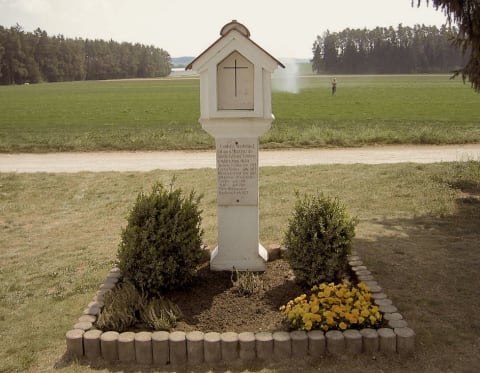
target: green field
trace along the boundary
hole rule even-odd
[[[203,131],[198,123],[199,113],[199,80],[182,78],[174,79],[76,82],[0,87],[0,152],[38,152],[61,151],[200,149],[213,148],[213,139]],[[299,75],[290,79],[298,87],[298,94],[274,91],[272,95],[273,111],[276,117],[271,130],[260,139],[263,148],[286,147],[360,146],[368,144],[439,144],[480,142],[480,96],[460,80],[450,80],[448,75],[362,76],[337,76],[338,90],[335,98],[330,95],[330,76]],[[274,78],[273,85],[284,85],[283,78]]]

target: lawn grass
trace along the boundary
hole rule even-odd
[[[476,316],[480,305],[478,294],[480,255],[478,244],[480,238],[480,162],[471,161],[462,163],[377,165],[350,165],[260,168],[260,208],[261,242],[266,245],[280,242],[295,201],[295,190],[312,194],[319,190],[331,196],[337,196],[347,205],[348,211],[359,219],[354,245],[375,277],[418,335],[414,357],[378,356],[374,360],[369,356],[341,359],[326,358],[312,368],[306,361],[296,362],[298,371],[305,372],[321,368],[324,372],[405,371],[442,372],[454,371],[473,372],[480,363],[478,352],[480,324]],[[144,173],[17,174],[13,173],[0,174],[0,333],[0,372],[22,371],[41,372],[53,370],[68,372],[112,371],[100,363],[92,367],[64,359],[65,345],[64,336],[90,300],[114,262],[121,229],[139,191],[148,191],[156,181],[170,182],[173,172],[157,171]],[[215,169],[176,171],[177,186],[205,194],[201,204],[206,244],[216,244],[216,202]],[[253,365],[249,371],[291,372],[289,364],[275,363],[262,370],[262,366]],[[112,369],[133,371],[121,366]]]
[[[276,117],[272,129],[261,138],[261,146],[265,148],[288,147],[362,146],[368,144],[443,144],[480,142],[480,96],[460,80],[450,80],[448,75],[352,76],[337,76],[337,95],[333,98],[330,93],[330,76],[292,75],[273,77],[273,85],[285,87],[294,84],[298,90],[297,94],[273,90],[272,97],[273,111]],[[213,139],[203,131],[198,123],[199,113],[199,80],[194,78],[107,81],[56,83],[24,86],[0,86],[0,152],[38,152],[61,151],[200,149],[214,148]]]

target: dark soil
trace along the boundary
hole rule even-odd
[[[263,283],[263,289],[256,294],[248,296],[240,295],[232,282],[232,272],[218,272],[210,271],[208,263],[203,264],[199,271],[197,281],[188,289],[167,294],[165,296],[179,306],[183,314],[183,319],[179,322],[174,330],[187,331],[197,330],[205,332],[223,332],[230,331],[239,333],[246,331],[254,332],[265,331],[287,330],[287,326],[283,322],[283,316],[278,308],[305,291],[293,281],[293,273],[285,260],[281,259],[272,262],[268,262],[266,272],[258,274]]]

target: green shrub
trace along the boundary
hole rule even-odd
[[[173,189],[173,181],[168,190],[160,182],[154,185],[150,194],[139,193],[136,202],[128,217],[128,224],[122,232],[122,237],[118,252],[118,265],[126,281],[131,282],[149,298],[159,296],[162,291],[180,288],[190,283],[195,277],[197,268],[202,256],[202,244],[201,213],[198,206],[201,197],[193,191],[185,197],[181,189]]]
[[[293,214],[289,220],[289,224],[284,239],[284,244],[287,248],[286,255],[298,282],[309,287],[325,282],[336,282],[340,280],[347,266],[347,256],[351,250],[352,240],[354,236],[355,220],[349,217],[344,206],[336,199],[331,199],[321,194],[310,197],[306,195],[302,199],[297,193],[297,199]]]

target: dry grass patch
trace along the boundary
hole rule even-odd
[[[452,371],[473,372],[480,364],[478,353],[480,329],[477,313],[480,306],[478,294],[480,255],[480,162],[423,165],[329,166],[262,168],[260,185],[261,241],[266,245],[280,242],[295,200],[295,189],[307,193],[321,191],[328,195],[337,196],[346,204],[350,213],[359,219],[354,246],[360,253],[369,268],[417,333],[417,351],[413,358],[401,360],[396,356],[379,356],[374,360],[367,356],[338,360],[328,358],[311,366],[309,362],[298,362],[298,371],[381,371],[395,372],[412,371],[443,372]],[[126,224],[126,215],[140,190],[149,190],[156,181],[169,183],[172,172],[157,171],[146,173],[0,174],[0,371],[42,371],[89,372],[91,367],[63,359],[65,348],[64,334],[78,317],[114,263],[121,227]],[[215,170],[176,171],[178,186],[187,191],[192,188],[205,195],[201,204],[206,243],[213,246],[216,241]],[[288,364],[272,363],[266,368],[253,364],[249,371],[290,372]],[[99,365],[94,370],[108,372],[110,368]],[[199,367],[200,371],[208,372],[208,367]]]

